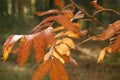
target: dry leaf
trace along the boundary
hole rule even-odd
[[[99,35],[97,36],[91,37],[92,40],[105,40],[110,39],[113,35],[114,37],[115,33],[117,33],[120,29],[120,20],[116,21],[114,23],[109,25],[108,28]]]
[[[100,10],[104,10],[104,8],[99,5],[98,5],[96,0],[92,1],[91,3],[96,9]]]
[[[44,31],[45,35],[45,39],[48,46],[49,47],[50,47],[55,44],[55,39],[53,29],[52,27],[49,27]]]
[[[76,34],[80,34],[80,30],[77,26],[76,28],[69,19],[63,15],[59,15],[55,17],[55,20],[68,30],[70,30],[71,32],[71,30],[75,32]]]
[[[67,73],[60,61],[55,58],[53,58],[53,66],[50,72],[50,79],[53,80],[69,80],[69,78]]]
[[[66,34],[65,35],[72,38],[77,38],[78,40],[79,37],[80,36],[72,31],[68,31],[64,33]]]
[[[63,41],[63,43],[69,46],[70,48],[75,49],[75,45],[72,39],[68,38],[64,38]]]
[[[24,36],[23,36],[20,42],[18,50],[18,64],[19,66],[23,66],[24,64],[27,60],[30,53],[30,50],[32,46],[32,35],[26,35]]]
[[[110,53],[112,52],[112,51],[111,47],[106,47],[100,52],[97,63],[100,63],[103,59],[106,53],[106,51]]]
[[[36,36],[33,38],[33,42],[34,54],[35,59],[37,63],[41,62],[44,56],[44,52],[47,45],[44,37],[45,37],[44,31],[39,33],[33,36]]]
[[[49,72],[52,66],[52,64],[50,60],[49,60],[45,62],[40,65],[35,72],[32,77],[32,80],[43,80],[44,76]]]
[[[60,11],[56,9],[52,9],[54,10],[50,10],[43,12],[38,11],[35,13],[39,16],[42,16],[50,14],[56,14],[60,13]]]
[[[52,30],[55,32],[66,29],[62,26],[60,26],[55,28]]]
[[[55,47],[58,52],[62,55],[64,54],[65,55],[70,56],[70,51],[67,45],[62,43],[63,44],[60,44],[56,46]]]
[[[54,3],[61,8],[64,8],[64,4],[60,1],[62,0],[54,0]]]
[[[15,44],[22,36],[23,35],[12,35],[10,36],[9,36],[4,44],[3,49],[4,49],[3,54],[3,58],[5,62],[8,57],[11,51]]]

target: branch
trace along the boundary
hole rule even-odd
[[[94,22],[97,23],[102,26],[106,26],[104,25],[97,19],[89,14],[85,11],[78,5],[72,0],[68,0],[73,4],[81,11],[89,18]]]
[[[104,10],[99,10],[95,12],[92,16],[93,17],[94,17],[99,13],[105,11],[109,11],[114,13],[120,16],[120,13],[118,11],[111,9],[102,9]]]

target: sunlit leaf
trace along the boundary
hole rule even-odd
[[[38,16],[42,16],[50,14],[56,14],[60,13],[60,11],[56,9],[51,9],[53,10],[49,10],[44,12],[37,11],[36,13]]]
[[[72,38],[78,38],[76,39],[80,38],[80,36],[72,31],[68,31],[64,33],[66,34],[65,35]]]
[[[11,51],[15,44],[22,36],[23,35],[12,35],[10,36],[9,36],[4,44],[3,49],[4,50],[3,53],[3,58],[5,62],[8,57]]]
[[[106,48],[102,49],[100,53],[98,58],[98,62],[96,63],[99,63],[103,60],[106,53],[107,52],[111,53],[112,51],[113,50],[109,47],[104,47]]]
[[[69,46],[70,48],[75,49],[75,45],[72,39],[68,38],[64,38],[63,41],[63,43]]]

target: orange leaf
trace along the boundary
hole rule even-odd
[[[41,31],[48,27],[53,23],[49,22],[47,23],[46,23],[40,26],[34,30],[33,29],[32,33],[36,33]]]
[[[113,44],[112,43],[109,47],[113,48],[112,49],[112,52],[115,53],[120,51],[120,36],[119,34]]]
[[[36,11],[38,12],[35,13],[39,16],[42,16],[50,14],[58,14],[60,11],[56,9],[52,9],[54,10],[50,10],[43,12]]]
[[[66,34],[65,35],[72,38],[78,38],[76,39],[80,38],[80,36],[72,31],[68,31],[64,33]]]
[[[117,21],[116,21],[112,24],[109,25],[108,28],[99,35],[97,36],[91,37],[92,40],[105,40],[111,38],[114,34],[115,36],[115,32],[116,34],[120,29],[120,20],[119,20]]]
[[[91,3],[96,9],[100,10],[104,10],[104,8],[99,5],[98,5],[96,0],[92,1]]]
[[[53,58],[53,66],[50,72],[50,79],[53,80],[69,80],[69,78],[67,73],[60,61],[55,58]]]
[[[80,30],[77,26],[76,28],[69,19],[63,15],[59,15],[55,17],[55,20],[68,30],[71,30],[78,34],[80,34]]]
[[[33,42],[34,52],[34,56],[37,63],[41,62],[44,56],[44,52],[47,44],[46,43],[45,39],[45,35],[43,31],[39,33],[33,36],[36,36],[33,38]]]
[[[52,21],[54,21],[55,17],[53,16],[51,16],[46,18],[38,24],[35,28],[33,28],[32,32],[33,34],[36,30],[41,28],[44,29],[44,25],[42,28],[41,26]]]
[[[13,35],[9,36],[4,44],[3,49],[4,49],[3,54],[3,58],[5,62],[6,60],[8,57],[8,56],[10,53],[15,44],[22,36],[23,35]]]
[[[61,8],[65,7],[64,6],[64,4],[60,1],[62,0],[54,0],[54,3]]]
[[[18,50],[18,64],[19,66],[23,66],[24,64],[27,60],[30,53],[30,50],[32,46],[32,35],[26,35],[22,37]]]
[[[53,29],[52,27],[47,27],[49,28],[45,29],[44,34],[45,32],[45,39],[48,46],[49,47],[50,47],[55,44],[55,39]]]
[[[42,80],[44,77],[50,70],[52,66],[51,61],[49,60],[45,62],[40,65],[35,72],[32,77],[32,80]]]

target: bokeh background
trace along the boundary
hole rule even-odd
[[[42,20],[46,17],[39,17],[35,15],[35,12],[38,11],[45,11],[51,9],[59,8],[54,4],[53,0],[0,0],[0,57],[2,57],[2,48],[3,44],[8,36],[12,34],[29,34],[32,29],[33,28]],[[89,41],[87,42],[81,46],[80,45],[80,50],[72,51],[72,56],[76,59],[79,64],[80,65],[76,67],[70,64],[65,65],[67,71],[70,76],[71,80],[120,80],[120,53],[119,53],[112,55],[106,55],[104,61],[101,62],[103,63],[97,64],[97,57],[99,52],[102,48],[108,44],[108,41],[101,42]],[[31,80],[32,75],[35,69],[37,68],[38,64],[35,63],[32,53],[27,63],[22,68],[18,67],[16,57],[17,59],[17,54],[10,54],[10,56],[7,62],[3,64],[1,59],[0,64],[0,80]],[[105,25],[107,26],[111,23],[115,21],[120,19],[120,16],[117,15],[111,12],[102,12],[97,15],[96,18]],[[84,22],[82,27],[89,30],[89,36],[95,35],[100,33],[107,27],[103,27],[95,23],[89,22]],[[106,8],[110,8],[120,12],[120,0],[98,0],[98,4]],[[97,10],[90,4],[91,0],[74,0],[77,4],[84,8],[87,13],[92,14]],[[69,4],[69,0],[65,0],[63,1],[66,5]],[[49,80],[49,76],[46,76],[44,80]],[[75,42],[79,42],[82,40],[79,40]]]

